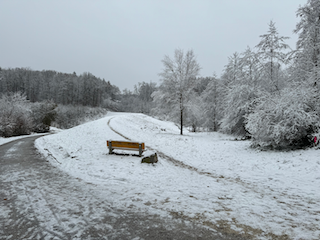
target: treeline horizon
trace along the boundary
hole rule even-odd
[[[148,83],[144,82],[140,82],[135,86],[133,91],[125,89],[121,92],[119,88],[108,81],[97,77],[90,73],[86,72],[82,74],[58,72],[54,70],[33,70],[29,68],[0,68],[0,94],[17,93],[25,94],[26,100],[33,102],[51,101],[57,104],[77,106],[100,107],[115,111],[137,112],[149,114],[153,106],[151,94],[157,89],[156,83],[152,82]]]
[[[46,100],[50,100],[57,104],[70,105],[78,105],[96,107],[113,108],[112,102],[116,101],[120,94],[120,91],[118,87],[103,79],[99,78],[88,72],[84,72],[78,76],[75,72],[71,74],[59,72],[52,70],[44,70],[40,71],[27,68],[0,68],[0,94],[13,93],[20,92],[26,95],[27,99],[32,102],[41,102]]]

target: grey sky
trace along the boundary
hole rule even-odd
[[[292,33],[298,20],[295,13],[299,5],[304,5],[308,0],[128,0],[71,0],[41,1],[29,0],[12,1],[0,0],[0,68],[29,67],[34,70],[53,70],[70,73],[74,72],[78,74],[89,72],[98,77],[108,80],[122,90],[126,88],[131,89],[139,82],[159,82],[158,74],[162,68],[161,61],[165,55],[173,56],[174,51],[177,47],[186,50],[193,49],[198,61],[202,67],[201,76],[212,76],[213,72],[220,76],[229,56],[236,52],[243,52],[247,46],[253,47],[259,43],[259,35],[267,33],[269,20],[274,21],[280,35],[291,37],[287,42],[294,49],[297,36]]]

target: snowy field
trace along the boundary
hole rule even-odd
[[[286,239],[286,235],[291,239],[320,239],[320,150],[312,149],[287,152],[273,152],[250,149],[250,141],[235,141],[233,137],[217,133],[190,133],[180,136],[179,130],[173,123],[160,121],[142,114],[113,113],[102,119],[84,124],[71,129],[37,139],[36,145],[40,152],[44,154],[52,164],[73,176],[100,186],[109,193],[110,199],[116,207],[149,212],[165,216],[170,215],[196,221],[214,229],[220,227],[254,236],[258,239]],[[123,137],[136,141],[143,141],[148,149],[143,155],[158,152],[159,161],[156,165],[141,164],[141,158],[136,156],[116,155],[109,155],[105,140],[127,140]]]

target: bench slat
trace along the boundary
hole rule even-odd
[[[143,150],[145,149],[145,145],[144,143],[134,142],[117,141],[111,141],[112,143],[112,148],[120,148],[135,149],[139,149],[139,148],[140,143]],[[109,146],[109,141],[107,141],[107,146]]]
[[[130,150],[139,151],[139,156],[141,156],[143,152],[144,150],[145,152],[145,144],[143,143],[135,142],[119,141],[115,141],[109,140],[111,141],[107,141],[107,145],[109,149],[109,154],[111,154],[113,153],[113,149]]]
[[[131,151],[139,151],[139,149],[133,148],[129,148],[115,147],[112,146],[112,149],[126,150]]]

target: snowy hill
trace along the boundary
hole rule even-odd
[[[320,239],[320,190],[320,150],[311,149],[288,152],[270,152],[251,149],[249,141],[234,141],[232,137],[218,133],[187,133],[183,136],[179,135],[179,130],[173,123],[160,121],[142,114],[110,114],[102,119],[84,124],[77,127],[38,139],[36,145],[40,152],[44,154],[52,164],[74,176],[96,185],[105,191],[109,191],[110,200],[114,202],[114,205],[121,208],[128,207],[138,211],[149,211],[162,215],[178,215],[187,219],[198,221],[214,229],[222,225],[232,231],[242,232],[260,239],[271,239],[277,236],[286,235],[293,239]],[[134,141],[144,141],[148,150],[145,154],[157,152],[159,156],[159,161],[156,165],[141,164],[141,158],[135,156],[109,155],[105,140],[126,140],[124,137]]]

